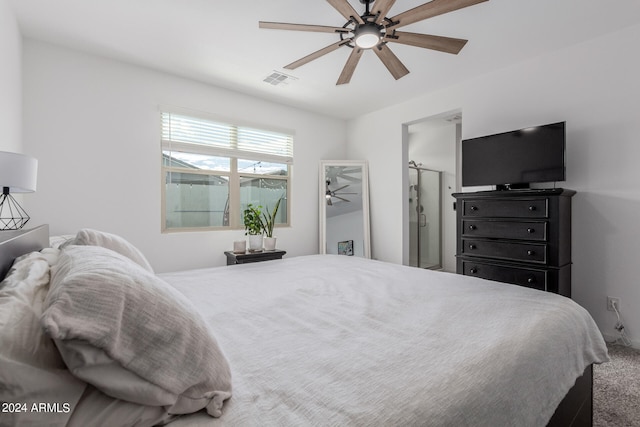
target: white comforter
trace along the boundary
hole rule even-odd
[[[589,314],[570,299],[549,293],[462,276],[343,256],[321,255],[160,275],[190,298],[207,320],[232,366],[233,397],[225,404],[222,417],[214,420],[200,413],[186,417],[171,425],[278,426],[336,425],[379,426],[545,426],[560,401],[589,364],[608,361],[605,342]]]

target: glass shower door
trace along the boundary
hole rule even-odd
[[[435,269],[441,268],[442,264],[441,257],[441,172],[410,166],[409,171],[409,182],[410,188],[409,192],[410,248],[409,265],[422,268]]]

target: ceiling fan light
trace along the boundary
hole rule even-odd
[[[380,42],[381,38],[381,34],[379,28],[375,24],[367,23],[369,24],[362,25],[355,29],[354,34],[354,43],[359,47],[365,49],[373,48]]]
[[[358,47],[363,48],[365,49],[374,47],[379,43],[380,39],[381,38],[372,34],[365,34],[360,36],[355,39],[355,42]]]

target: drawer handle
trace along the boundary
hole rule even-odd
[[[530,277],[527,279],[527,283],[531,284],[536,283],[535,277]]]
[[[536,206],[532,205],[531,204],[528,208],[529,211],[534,211],[536,210]]]
[[[474,244],[469,244],[469,249],[474,250],[472,249],[476,249],[476,245]]]
[[[477,268],[473,267],[470,269],[470,273],[472,274],[476,274],[478,272]]]
[[[533,228],[527,228],[527,232],[530,234],[533,234],[535,231],[535,229]]]
[[[471,230],[476,230],[477,227],[474,225],[469,225],[468,229],[469,228]]]
[[[528,250],[527,253],[527,255],[531,256],[535,255],[535,251],[532,250]]]
[[[478,209],[478,207],[476,206],[472,206],[474,205],[470,206],[470,209],[473,211],[477,211]]]

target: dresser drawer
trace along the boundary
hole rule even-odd
[[[531,199],[475,199],[463,200],[463,216],[467,217],[522,218],[546,218],[548,215],[548,198],[533,198]]]
[[[482,220],[462,220],[462,235],[466,237],[474,237],[497,238],[526,240],[539,241],[547,241],[547,221],[536,221],[538,222],[528,221],[524,222],[520,221],[504,221]]]
[[[496,258],[521,262],[527,262],[543,264],[547,264],[547,245],[543,243],[524,243],[475,239],[467,239],[463,238],[462,241],[461,253],[465,255]]]
[[[548,272],[544,270],[540,270],[507,266],[463,260],[462,263],[464,275],[477,277],[490,280],[519,285],[540,290],[547,290]]]

